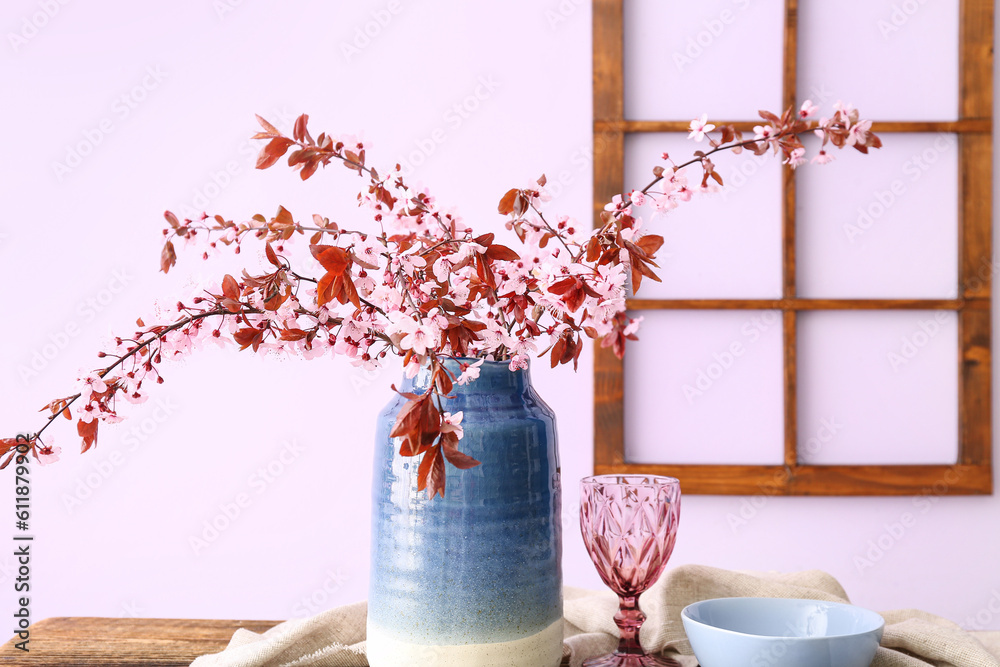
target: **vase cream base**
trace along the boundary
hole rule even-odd
[[[417,644],[399,640],[369,622],[367,628],[367,654],[370,667],[558,667],[562,656],[563,624],[561,619],[539,633],[519,640],[484,644],[448,645]]]

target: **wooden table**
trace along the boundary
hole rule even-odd
[[[28,667],[91,667],[99,665],[106,667],[188,667],[197,656],[221,651],[237,629],[244,628],[256,632],[262,632],[276,625],[278,621],[147,619],[76,617],[59,617],[46,619],[32,625],[28,654],[13,647],[17,639],[10,640],[0,651],[0,666],[13,665]]]
[[[225,647],[236,630],[241,627],[257,632],[262,632],[276,625],[278,621],[139,619],[73,617],[46,619],[32,625],[28,653],[15,648],[13,639],[0,649],[0,665],[16,665],[28,667],[89,667],[99,665],[107,667],[187,667],[197,656],[220,651]]]

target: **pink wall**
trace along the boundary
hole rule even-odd
[[[133,3],[9,0],[0,14],[6,38],[0,62],[6,92],[0,260],[9,289],[0,341],[3,397],[0,419],[4,432],[37,428],[35,409],[64,391],[110,332],[124,332],[159,297],[166,303],[236,266],[227,260],[210,267],[188,255],[168,278],[157,272],[162,210],[207,209],[236,217],[272,212],[280,202],[297,214],[320,212],[342,220],[352,215],[348,174],[335,171],[302,184],[291,172],[252,170],[254,111],[287,128],[296,113],[308,111],[316,128],[364,133],[373,162],[409,161],[416,176],[480,227],[500,230],[495,201],[504,190],[545,173],[561,186],[552,207],[585,220],[590,202],[590,9],[584,0],[412,3],[408,0],[343,3],[224,0],[159,7]],[[33,491],[33,615],[288,618],[363,598],[366,594],[370,451],[375,413],[388,399],[395,369],[370,377],[337,361],[295,362],[208,351],[169,369],[166,383],[119,428],[103,432],[98,450],[78,457],[75,438],[65,426],[56,435],[67,454],[59,465],[35,471]],[[769,570],[822,568],[837,576],[858,603],[879,609],[916,606],[977,627],[1000,629],[995,599],[1000,598],[1000,500],[988,498],[777,498],[763,494],[753,497],[687,497],[674,562]],[[536,366],[537,387],[559,415],[565,480],[567,584],[599,586],[577,533],[575,481],[591,470],[591,357],[587,353],[577,375]],[[11,609],[12,558],[0,555],[0,614]],[[205,523],[232,514],[225,531],[205,535]],[[10,475],[0,482],[0,504],[14,501]]]

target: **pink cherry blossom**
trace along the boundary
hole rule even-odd
[[[368,236],[365,240],[358,238],[353,247],[353,252],[358,259],[365,264],[376,266],[380,265],[382,258],[380,254],[386,249],[372,236]]]
[[[456,380],[457,385],[465,385],[477,379],[480,374],[480,368],[484,362],[484,359],[480,359],[472,364],[461,364],[462,372]]]
[[[427,353],[428,348],[435,348],[440,342],[440,329],[430,323],[423,321],[419,322],[407,315],[397,312],[392,327],[386,331],[402,334],[399,344],[402,349],[410,350],[419,355],[423,355]]]
[[[528,357],[521,354],[516,354],[511,357],[509,364],[509,368],[511,371],[526,370],[529,365]]]
[[[645,318],[641,316],[637,318],[630,318],[628,325],[624,328],[623,333],[626,335],[630,335],[634,333],[638,330],[639,326],[644,319]]]
[[[833,155],[821,150],[812,160],[812,162],[820,165],[829,163],[835,159]]]
[[[35,449],[36,456],[40,465],[47,465],[59,461],[59,456],[61,453],[61,447],[53,446],[51,443],[48,445],[37,446]]]
[[[771,125],[759,125],[753,127],[755,134],[755,140],[769,140],[776,134],[776,128]]]
[[[445,412],[442,417],[442,423],[440,429],[442,433],[455,433],[458,438],[462,438],[465,433],[461,424],[464,414],[461,410],[455,413]]]
[[[614,195],[611,202],[605,205],[604,210],[611,212],[627,212],[630,205],[626,203],[621,195]]]
[[[100,413],[100,407],[95,403],[89,402],[77,408],[77,413],[80,415],[79,420],[85,423],[90,423],[94,421],[94,419],[98,417]]]
[[[690,131],[688,138],[699,142],[707,135],[705,134],[715,129],[715,125],[708,122],[708,117],[706,112],[698,119],[692,120],[689,127]]]
[[[872,121],[864,120],[855,124],[850,128],[849,133],[846,139],[846,143],[848,146],[852,146],[856,144],[865,145],[872,123]]]
[[[432,269],[435,277],[441,283],[447,282],[453,267],[454,266],[449,256],[442,256],[434,262]]]
[[[811,100],[806,100],[802,105],[798,114],[800,119],[805,119],[810,118],[818,112],[819,108],[817,105],[813,104]]]
[[[807,161],[805,157],[806,148],[801,147],[793,150],[789,157],[782,163],[787,164],[794,169],[806,163]]]
[[[676,198],[668,195],[666,196],[651,196],[656,213],[666,213],[674,209],[679,205]]]
[[[107,385],[97,373],[92,373],[85,376],[80,380],[81,384],[80,394],[82,399],[88,400],[93,393],[102,394],[107,391]]]
[[[335,354],[339,354],[352,359],[358,358],[361,348],[359,342],[341,335],[338,339],[334,346],[333,350]]]
[[[140,404],[145,403],[148,399],[148,395],[144,392],[138,390],[131,393],[124,393],[123,395],[126,401],[132,404]]]
[[[631,193],[630,197],[632,204],[642,207],[646,202],[646,196],[641,190],[635,190]]]
[[[838,112],[844,115],[845,117],[850,115],[855,109],[852,103],[846,103],[839,101],[835,103],[833,108]]]
[[[419,372],[421,368],[421,363],[416,357],[412,357],[411,362],[404,367],[404,374],[407,379],[411,379],[415,377]]]

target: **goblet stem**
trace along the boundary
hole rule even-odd
[[[640,629],[647,616],[638,607],[638,596],[620,596],[620,608],[614,618],[621,635],[617,653],[621,655],[636,655],[641,656],[645,655],[640,643],[639,636]]]

